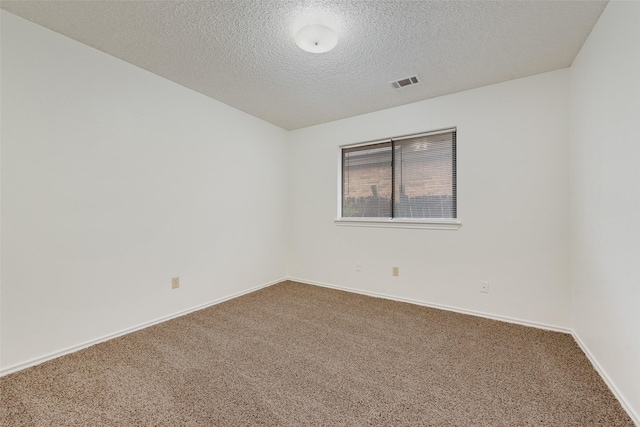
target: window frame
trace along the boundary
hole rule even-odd
[[[457,198],[458,191],[456,182],[456,218],[408,218],[342,217],[343,203],[343,150],[347,148],[353,148],[386,143],[406,139],[451,132],[456,132],[456,143],[457,141],[458,132],[456,127],[449,127],[436,130],[381,139],[338,146],[337,166],[337,215],[334,223],[339,226],[368,227],[397,228],[422,229],[459,230],[462,225],[460,218],[460,211]],[[457,168],[457,146],[453,145],[453,166],[457,182],[458,177]]]

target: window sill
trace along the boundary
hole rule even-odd
[[[397,228],[422,229],[459,230],[463,224],[457,220],[434,220],[388,219],[377,219],[369,218],[365,219],[357,218],[339,218],[334,221],[337,226],[366,227]]]

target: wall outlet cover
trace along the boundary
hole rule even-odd
[[[480,292],[487,293],[489,292],[489,282],[487,281],[481,281],[480,284]]]

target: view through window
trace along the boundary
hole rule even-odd
[[[456,219],[456,129],[445,130],[352,147],[342,148],[342,218],[361,218]]]

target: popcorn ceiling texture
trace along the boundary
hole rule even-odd
[[[295,129],[570,66],[605,6],[607,1],[480,1],[343,0],[337,1],[255,0],[219,1],[3,1],[1,8],[286,129]],[[327,24],[339,33],[339,43],[333,51],[322,54],[305,53],[295,45],[294,34],[300,27],[313,23]],[[424,83],[395,91],[387,82],[419,73]]]
[[[4,377],[0,378],[0,426],[51,426],[96,425],[104,426],[263,425],[515,426],[628,426],[634,425],[570,335],[292,282],[286,282],[180,317]]]

